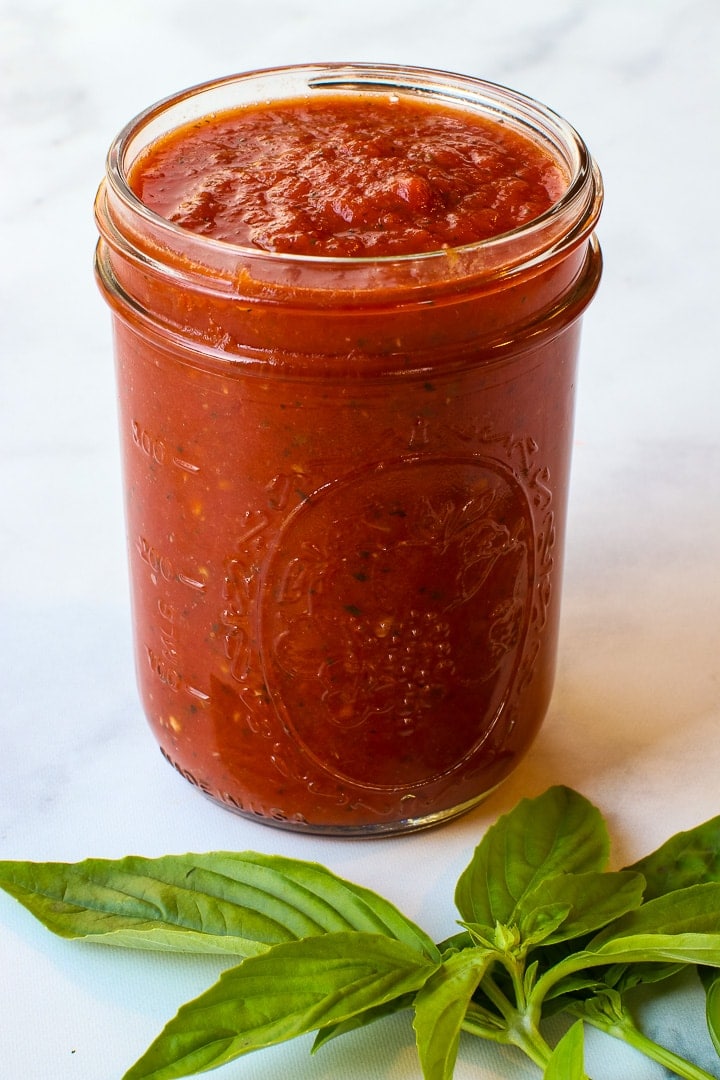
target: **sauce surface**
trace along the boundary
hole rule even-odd
[[[189,230],[220,240],[271,252],[348,257],[414,254],[465,245],[505,233],[541,215],[559,199],[569,182],[556,161],[541,146],[508,125],[470,114],[395,96],[357,96],[282,102],[214,115],[170,133],[149,148],[133,168],[129,183],[140,200],[161,216]]]

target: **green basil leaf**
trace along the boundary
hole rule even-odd
[[[633,964],[648,963],[666,965],[664,978],[672,974],[667,966],[696,964],[720,968],[720,932],[656,933],[621,936],[572,954],[541,975],[533,992],[533,996],[538,1003],[558,999],[558,995],[572,993],[574,974],[608,964]]]
[[[562,874],[545,879],[521,898],[512,917],[519,926],[524,941],[534,944],[541,941],[547,945],[569,940],[595,931],[628,912],[639,907],[642,902],[645,882],[643,876],[626,870],[614,873],[591,872],[578,874]],[[565,909],[567,914],[556,926],[552,925],[555,920],[547,922],[545,934],[536,927],[538,914],[550,908]]]
[[[646,903],[616,920],[597,934],[580,950],[559,959],[540,976],[532,994],[538,1003],[559,993],[572,993],[572,981],[577,975],[599,966],[654,964],[668,965],[699,964],[711,967],[720,967],[720,883],[707,883],[672,892]]]
[[[342,932],[281,944],[224,972],[219,981],[201,996],[183,1006],[140,1060],[125,1074],[123,1080],[174,1080],[223,1065],[239,1056],[344,1020],[420,988],[438,967],[409,946],[381,935]]]
[[[153,859],[131,856],[117,860],[92,859],[79,863],[0,862],[0,886],[22,903],[49,929],[60,936],[135,948],[253,955],[281,942],[333,932],[349,930],[383,934],[403,942],[435,960],[440,954],[430,938],[391,904],[373,892],[339,878],[319,864],[255,853],[216,852],[162,857]]]
[[[646,899],[652,899],[666,893],[697,884],[720,881],[720,815],[693,829],[679,833],[670,838],[655,851],[627,868],[642,873],[647,880]]]
[[[558,980],[544,997],[542,1005],[542,1013],[543,1017],[551,1016],[563,1010],[569,1004],[586,997],[588,992],[597,992],[606,988],[601,974],[580,971]]]
[[[715,1049],[720,1055],[720,971],[702,968],[698,971],[706,993],[706,1018],[708,1030]]]
[[[612,964],[597,971],[580,971],[562,979],[554,985],[544,997],[542,1008],[543,1017],[548,1017],[567,1008],[573,1009],[580,1002],[587,999],[588,992],[599,995],[613,989],[620,995],[642,984],[654,984],[667,980],[686,968],[685,963],[659,962],[647,962]]]
[[[687,966],[683,963],[655,963],[639,963],[614,965],[603,972],[603,982],[608,986],[618,991],[621,995],[640,985],[654,984],[665,981],[682,971]]]
[[[470,948],[448,958],[416,995],[414,1025],[418,1052],[425,1080],[451,1080],[457,1056],[462,1025],[472,996],[492,960],[493,953],[483,949]]]
[[[568,1030],[556,1046],[544,1071],[544,1080],[588,1080],[584,1067],[584,1034],[582,1021],[577,1021]]]
[[[662,895],[629,912],[613,922],[592,939],[586,947],[591,951],[603,950],[619,940],[646,935],[675,935],[679,937],[691,935],[720,936],[720,883],[705,883],[689,887]]]
[[[594,956],[619,964],[648,962],[678,964],[696,963],[712,967],[720,967],[720,883],[705,883],[666,894],[648,902],[612,923],[587,943],[584,953],[585,957]],[[561,969],[568,965],[577,970],[583,954],[578,953],[557,965]],[[596,961],[591,961],[584,966],[593,966]]]
[[[415,994],[409,993],[393,999],[380,1005],[372,1007],[344,1021],[324,1027],[318,1032],[313,1044],[311,1053],[314,1053],[328,1042],[340,1036],[367,1026],[379,1020],[404,1010],[412,1008],[414,1002]]]
[[[516,907],[526,893],[536,887],[541,880],[562,873],[578,873],[604,870],[610,849],[607,828],[600,812],[585,798],[569,788],[558,786],[549,789],[538,798],[521,800],[514,809],[489,828],[476,850],[470,863],[459,879],[455,895],[456,906],[464,920],[492,927],[498,922],[509,925]]]
[[[639,934],[615,939],[604,944],[596,949],[588,949],[585,955],[590,958],[595,957],[605,963],[609,958],[614,962],[634,963],[641,962],[669,962],[675,964],[697,964],[720,967],[720,933],[697,933],[682,934]]]
[[[572,909],[570,904],[561,902],[544,904],[534,902],[528,906],[528,911],[518,910],[517,915],[519,923],[518,940],[527,950],[538,945],[560,940],[555,935],[568,918]]]

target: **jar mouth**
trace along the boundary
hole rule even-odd
[[[501,267],[505,275],[517,264],[525,268],[577,245],[592,233],[599,215],[603,197],[601,174],[578,132],[557,113],[528,96],[492,82],[429,68],[358,63],[329,63],[260,69],[202,83],[157,102],[131,120],[112,143],[106,159],[106,184],[102,185],[97,212],[100,219],[107,213],[112,219],[116,240],[130,232],[135,244],[140,233],[153,238],[163,249],[182,250],[186,258],[219,268],[230,263],[317,269],[342,270],[397,267],[406,272],[411,265],[426,274],[436,264],[445,278],[449,262],[459,275]],[[397,94],[423,98],[455,108],[474,111],[511,125],[545,146],[567,174],[568,184],[560,199],[540,215],[510,231],[464,245],[403,254],[348,256],[279,252],[204,236],[163,217],[140,200],[128,183],[129,170],[139,154],[160,135],[187,122],[224,110],[273,99],[303,98],[323,93]]]

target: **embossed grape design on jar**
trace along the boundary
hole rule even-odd
[[[351,475],[299,510],[283,532],[279,552],[267,571],[278,584],[272,603],[265,606],[262,642],[265,668],[285,723],[308,753],[342,782],[386,791],[440,780],[491,739],[495,724],[502,716],[528,650],[527,641],[536,575],[534,523],[524,490],[490,461],[430,457],[401,459]],[[478,709],[486,719],[480,730],[475,722]],[[398,594],[407,596],[409,604],[398,604]]]
[[[556,655],[576,364],[581,316],[597,287],[602,263],[593,232],[603,199],[598,171],[576,131],[542,105],[492,84],[431,71],[367,65],[326,65],[251,73],[195,88],[152,108],[132,122],[113,144],[97,202],[99,283],[113,311],[138,680],[145,712],[166,759],[200,791],[238,813],[281,827],[343,835],[372,835],[423,828],[469,810],[511,773],[536,736],[551,698]],[[314,216],[288,231],[289,202],[281,226],[246,215],[264,244],[274,228],[288,251],[211,234],[241,171],[226,160],[200,192],[183,193],[175,215],[152,207],[133,177],[157,144],[181,145],[186,131],[211,129],[224,116],[267,120],[267,111],[289,106],[315,125],[326,107],[349,126],[351,153],[384,158],[378,184],[312,202]],[[518,219],[496,217],[496,231],[469,242],[403,251],[406,238],[478,225],[470,202],[449,214],[434,185],[456,165],[447,140],[439,150],[413,136],[423,152],[399,164],[387,143],[351,128],[357,103],[403,125],[449,116],[533,154],[563,181],[547,208],[534,212],[530,164],[502,181]],[[336,173],[332,146],[305,138],[300,165],[273,173],[273,199],[298,194],[302,168],[321,168],[331,184]],[[329,223],[329,252],[305,248]],[[385,234],[360,220],[369,213],[381,214]],[[395,175],[392,201],[383,177]],[[379,250],[354,252],[362,242]]]

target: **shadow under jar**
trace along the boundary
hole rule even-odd
[[[553,112],[520,94],[479,80],[421,69],[365,65],[323,65],[253,72],[194,88],[154,106],[130,123],[112,145],[97,202],[97,277],[113,313],[138,679],[145,712],[165,757],[199,790],[238,813],[282,827],[341,835],[373,835],[424,828],[468,810],[505,779],[529,747],[546,713],[554,676],[579,321],[599,282],[602,259],[593,233],[602,200],[600,175],[578,133]]]

